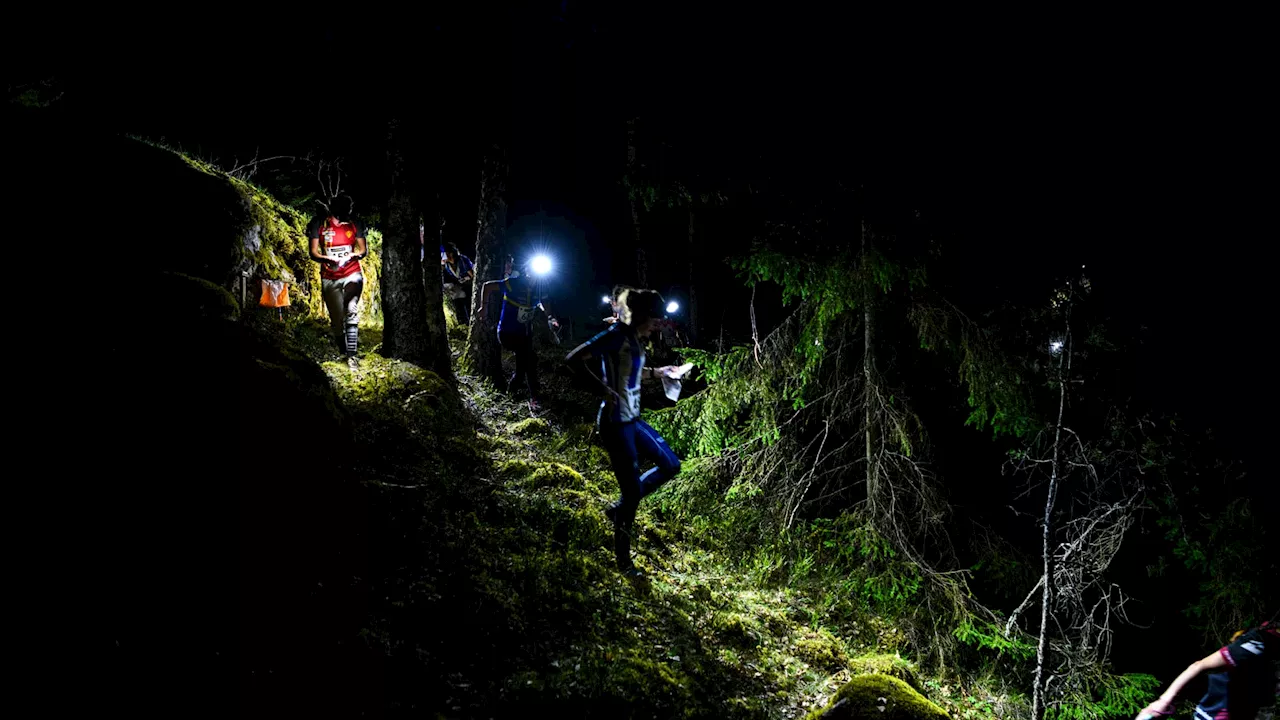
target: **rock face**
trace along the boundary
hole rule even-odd
[[[263,279],[288,281],[291,304],[287,314],[326,317],[320,290],[319,266],[310,260],[305,232],[308,216],[280,203],[263,191],[199,161],[167,149],[128,138],[115,138],[84,151],[93,155],[82,159],[87,166],[113,168],[112,181],[103,184],[96,199],[110,216],[103,232],[95,233],[94,261],[108,271],[114,257],[132,272],[171,272],[206,280],[229,291],[246,308],[257,305]],[[371,255],[361,262],[364,279],[362,324],[381,324],[379,235],[370,232]]]
[[[948,720],[948,715],[938,706],[922,696],[906,683],[892,676],[880,674],[857,675],[841,689],[827,707],[810,714],[808,720],[869,720],[873,718],[881,720]]]

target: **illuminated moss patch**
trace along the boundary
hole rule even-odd
[[[809,713],[808,720],[868,720],[874,718],[878,720],[948,720],[948,716],[940,707],[926,699],[904,682],[894,677],[880,674],[858,675],[842,687],[826,708]]]

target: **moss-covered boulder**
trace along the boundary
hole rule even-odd
[[[859,656],[849,661],[846,666],[854,675],[875,674],[888,675],[904,682],[918,692],[923,692],[923,687],[919,680],[914,666],[909,662],[898,655],[890,653]]]
[[[461,413],[462,403],[456,389],[433,372],[404,361],[384,358],[374,353],[361,357],[359,367],[352,371],[345,363],[329,362],[322,364],[344,405],[388,422],[403,425],[411,434],[424,437],[436,431],[455,430]]]
[[[898,678],[882,674],[857,675],[842,687],[825,708],[811,712],[806,720],[949,720],[949,716],[938,706],[921,695],[909,685]]]

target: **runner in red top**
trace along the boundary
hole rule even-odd
[[[349,197],[341,196],[329,200],[309,223],[307,231],[310,245],[310,257],[321,265],[322,295],[329,314],[337,344],[354,369],[358,338],[359,302],[363,287],[363,279],[360,262],[367,254],[365,231],[361,223],[351,217],[351,205]]]

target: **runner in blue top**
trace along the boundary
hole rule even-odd
[[[537,359],[533,344],[533,334],[531,324],[534,320],[538,309],[546,310],[539,282],[528,275],[528,262],[522,270],[512,270],[503,280],[486,282],[481,296],[487,296],[491,286],[499,288],[502,292],[502,305],[497,325],[497,335],[501,346],[513,352],[516,360],[516,369],[508,384],[508,392],[512,392],[522,383],[526,383],[529,391],[531,409],[537,410],[539,406],[540,389],[537,367]],[[548,313],[548,322],[558,328],[558,321]]]
[[[451,242],[444,245],[445,252],[442,262],[445,274],[445,294],[450,301],[459,325],[468,326],[472,283],[474,276],[474,264],[471,259],[460,253],[456,245]]]
[[[629,575],[640,575],[631,558],[630,546],[635,514],[641,499],[656,490],[680,471],[681,461],[657,432],[640,418],[640,379],[657,377],[664,369],[645,368],[645,354],[641,341],[653,333],[662,316],[664,304],[658,292],[634,289],[628,293],[626,303],[631,323],[619,322],[572,351],[565,359],[570,362],[582,361],[584,367],[607,391],[601,422],[601,435],[608,450],[622,497],[605,511],[615,526],[615,552],[619,569]],[[657,463],[641,476],[639,470],[640,456]]]

